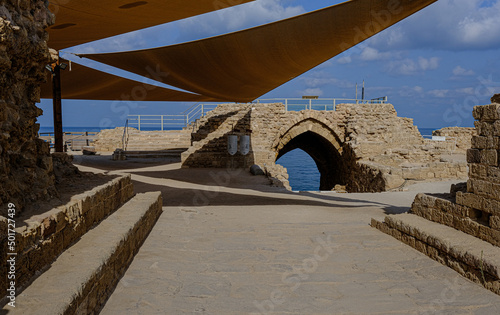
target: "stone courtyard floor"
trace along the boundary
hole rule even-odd
[[[146,164],[123,161],[114,162],[104,157],[74,157],[82,170],[105,170],[111,173],[131,173],[137,192],[162,190],[164,206],[162,215],[101,313],[105,315],[112,314],[485,314],[500,314],[500,297],[391,237],[369,226],[371,218],[383,219],[386,214],[406,212],[417,192],[443,192],[449,190],[450,182],[414,185],[409,192],[369,194],[293,193],[266,186],[267,180],[262,177],[254,177],[243,171],[234,171],[207,169],[181,169],[178,163],[164,165],[159,161],[150,161]]]

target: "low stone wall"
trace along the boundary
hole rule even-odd
[[[97,187],[87,192],[72,197],[71,201],[42,215],[33,217],[24,221],[26,225],[15,229],[16,233],[16,241],[15,252],[17,252],[16,261],[16,282],[18,290],[22,290],[32,279],[39,272],[45,268],[61,253],[96,224],[112,213],[133,196],[133,186],[129,175],[114,179],[108,183]],[[7,219],[0,216],[0,225],[1,261],[7,261],[7,249]],[[0,287],[4,293],[7,287],[7,279],[6,264],[1,264],[0,273]]]

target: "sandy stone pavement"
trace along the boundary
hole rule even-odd
[[[500,314],[500,297],[413,249],[369,226],[370,218],[382,219],[386,214],[406,212],[417,192],[446,192],[451,182],[420,184],[411,187],[408,192],[367,194],[307,193],[293,193],[267,186],[267,178],[251,176],[248,172],[217,169],[181,169],[178,163],[164,164],[159,161],[150,161],[146,164],[125,162],[121,164],[102,157],[96,158],[81,157],[74,160],[85,171],[105,171],[109,173],[131,173],[137,192],[160,190],[163,194],[164,204],[162,215],[100,314],[360,314]]]

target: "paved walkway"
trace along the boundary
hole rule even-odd
[[[262,177],[253,177],[243,172],[230,172],[223,170],[181,170],[177,164],[123,170],[119,171],[132,173],[137,191],[162,190],[164,200],[164,212],[103,310],[102,314],[331,314],[500,314],[500,297],[460,276],[456,272],[369,226],[371,217],[382,218],[388,213],[399,213],[407,210],[417,191],[447,191],[450,183],[419,185],[409,192],[374,194],[290,193],[264,186],[266,180]],[[84,160],[80,164],[111,171],[117,167]],[[119,167],[135,167],[140,164],[121,164]]]

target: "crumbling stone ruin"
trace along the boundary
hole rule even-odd
[[[33,201],[57,196],[54,184],[55,180],[52,161],[47,144],[37,138],[39,126],[36,122],[36,118],[43,113],[34,103],[39,102],[40,84],[46,77],[44,66],[49,63],[50,57],[47,45],[48,35],[44,28],[54,23],[54,15],[47,10],[48,1],[23,1],[3,0],[0,4],[0,183],[0,215],[6,215],[7,203],[15,203],[20,213],[25,205]]]
[[[259,165],[274,181],[288,188],[286,168],[276,164],[277,159],[293,149],[300,148],[307,152],[315,161],[321,175],[320,190],[330,190],[339,184],[347,186],[349,192],[376,192],[402,188],[405,183],[413,181],[465,178],[467,174],[467,165],[460,153],[465,157],[465,146],[456,144],[453,139],[442,142],[423,139],[412,119],[398,117],[392,104],[339,104],[335,111],[321,111],[307,110],[298,112],[286,111],[284,104],[222,104],[192,126],[192,146],[182,154],[183,167],[241,167],[248,168],[254,164]],[[231,157],[227,152],[227,139],[230,134],[251,136],[250,153],[244,156],[240,154]],[[464,134],[471,134],[468,130],[455,129],[454,136],[460,137]]]
[[[477,135],[472,137],[472,148],[467,151],[467,160],[469,164],[469,178],[466,185],[453,186],[450,194],[441,195],[421,194],[417,195],[411,209],[410,214],[403,214],[386,217],[384,222],[372,221],[373,226],[426,254],[432,258],[450,267],[471,280],[481,284],[495,293],[500,294],[500,100],[498,95],[491,99],[493,104],[485,106],[475,106],[473,113]]]

